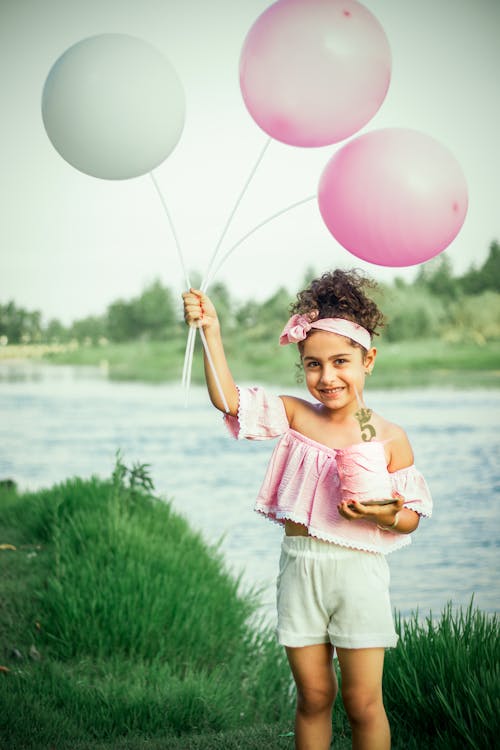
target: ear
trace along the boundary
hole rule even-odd
[[[373,347],[368,350],[365,356],[363,364],[364,364],[365,374],[370,376],[374,367],[377,353],[377,348]]]

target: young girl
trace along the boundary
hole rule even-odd
[[[389,750],[390,731],[382,699],[383,650],[397,643],[389,597],[389,573],[385,554],[410,543],[409,534],[417,528],[420,516],[431,516],[432,503],[425,481],[414,467],[412,450],[404,430],[363,406],[363,390],[366,376],[371,374],[377,355],[371,339],[383,322],[383,315],[365,291],[374,284],[357,273],[336,270],[319,278],[298,294],[279,344],[297,344],[308,390],[315,402],[291,396],[272,397],[260,388],[237,388],[226,361],[216,311],[208,296],[192,289],[184,294],[185,320],[190,325],[202,326],[219,380],[219,386],[205,356],[205,370],[208,389],[213,405],[225,412],[220,385],[229,408],[225,421],[235,438],[262,439],[280,437],[270,461],[255,509],[285,527],[277,582],[278,640],[284,645],[297,689],[295,740],[298,750],[327,750],[331,739],[331,714],[338,687],[332,661],[335,647],[342,676],[342,696],[352,729],[352,747],[356,750]]]

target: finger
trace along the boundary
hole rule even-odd
[[[206,302],[208,299],[204,293],[199,290],[193,289],[193,288],[190,290],[203,312],[206,305]]]
[[[358,508],[356,508],[355,513],[355,517],[358,518],[363,518],[370,514],[372,510],[362,505]]]
[[[348,520],[354,520],[357,516],[354,506],[354,501],[342,501],[337,507],[339,512],[342,516]],[[354,507],[349,507],[352,505]]]
[[[350,508],[351,512],[354,512],[359,515],[364,515],[368,512],[366,508],[363,504],[356,500],[351,500],[349,503]]]
[[[184,308],[185,314],[186,315],[195,315],[199,316],[201,312],[201,306],[198,304],[186,304]]]
[[[184,306],[185,310],[194,311],[199,311],[204,309],[202,300],[194,295],[190,295],[185,298],[184,302]]]
[[[202,306],[201,305],[199,300],[195,298],[196,299],[188,300],[186,301],[184,306],[185,308],[186,309],[191,311],[200,310]]]
[[[200,306],[199,301],[195,300],[185,300],[184,303],[184,313],[191,313],[196,311],[196,310],[200,311]]]
[[[194,309],[186,310],[184,315],[185,321],[189,324],[198,322],[203,319],[203,315],[199,307]]]
[[[210,301],[209,297],[203,292],[199,290],[193,289],[192,288],[192,292],[195,296],[199,303],[206,307],[206,306]]]

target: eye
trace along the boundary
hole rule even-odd
[[[319,364],[318,362],[313,360],[309,360],[306,364],[306,368],[311,369],[319,366]]]
[[[335,360],[335,365],[342,365],[348,363],[348,360],[347,360],[343,358],[339,358]]]

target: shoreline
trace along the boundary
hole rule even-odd
[[[430,387],[479,389],[483,388],[500,389],[500,358],[495,344],[488,346],[475,343],[456,344],[435,340],[382,342],[373,376],[367,384],[368,389]],[[183,338],[177,337],[170,341],[139,341],[98,346],[78,345],[75,341],[68,344],[29,344],[0,346],[0,371],[8,368],[35,369],[39,366],[72,366],[78,368],[95,368],[112,382],[138,382],[160,384],[181,382],[185,343]],[[297,386],[297,368],[298,360],[296,351],[279,349],[271,343],[257,342],[253,345],[240,347],[228,336],[227,351],[234,377],[239,382],[254,382],[264,385],[278,385],[287,388]],[[197,351],[193,365],[192,383],[205,384],[201,353]]]

